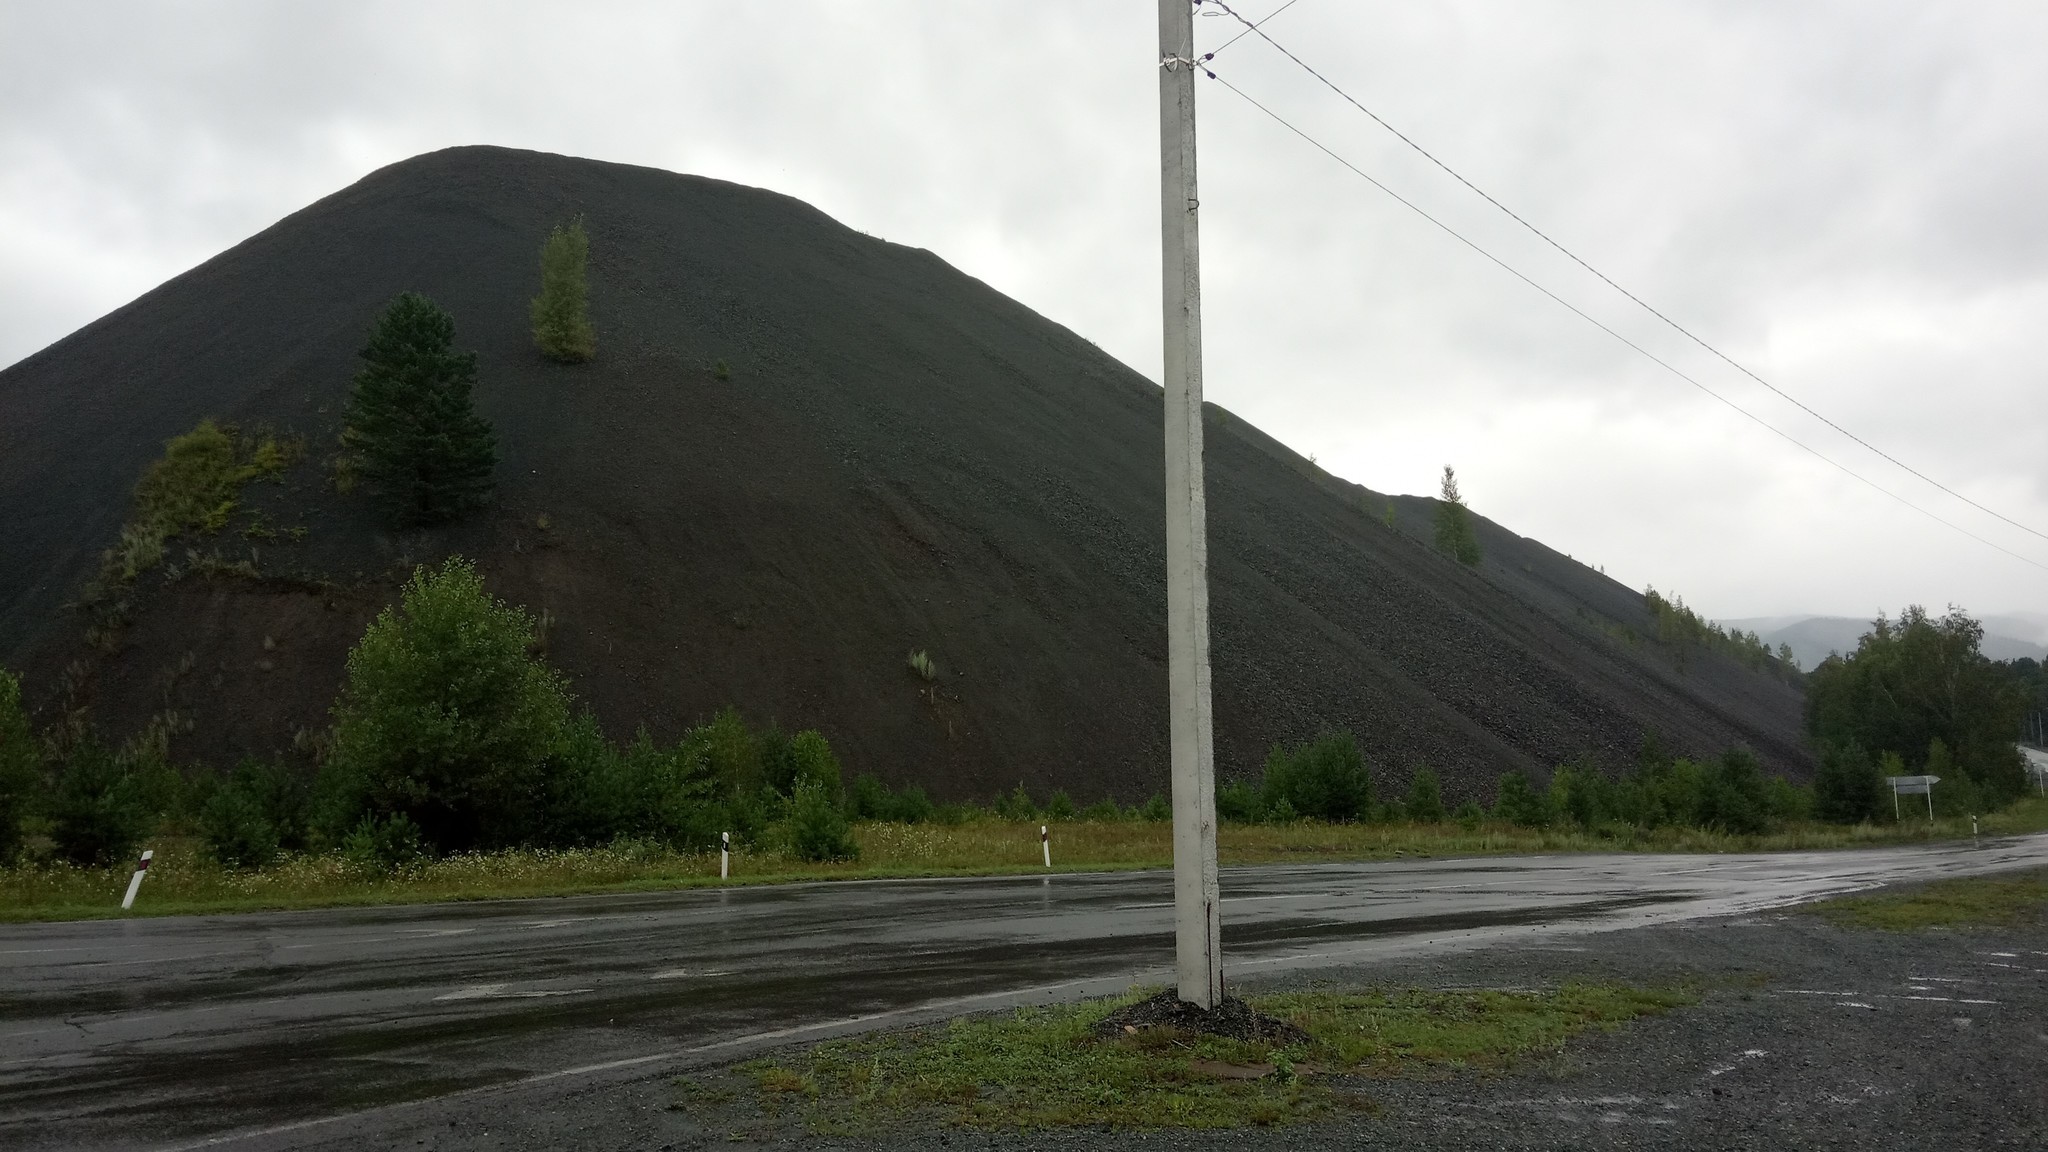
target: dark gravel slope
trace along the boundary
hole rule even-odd
[[[1136,797],[1163,785],[1165,769],[1160,390],[1082,339],[921,251],[863,236],[780,194],[653,170],[479,146],[434,153],[373,173],[0,374],[0,663],[27,670],[46,702],[63,671],[110,729],[128,731],[167,707],[193,722],[179,753],[212,758],[276,751],[322,723],[348,646],[409,564],[456,551],[475,556],[499,593],[549,615],[548,649],[611,730],[671,732],[728,702],[786,725],[824,728],[854,768],[961,796],[1027,783]],[[1751,743],[1772,765],[1799,770],[1797,690],[1718,658],[1623,643],[1615,631],[1650,627],[1640,596],[1535,542],[1482,522],[1486,563],[1467,571],[1428,550],[1428,500],[1397,498],[1396,528],[1381,523],[1385,498],[1335,479],[1221,409],[1208,421],[1217,744],[1224,772],[1250,771],[1270,742],[1349,725],[1398,784],[1416,762],[1436,765],[1456,795],[1487,789],[1496,773],[1587,755],[1618,762],[1651,727],[1680,749]],[[454,312],[460,343],[481,352],[480,404],[501,437],[498,508],[452,529],[395,535],[325,479],[356,350],[380,306],[402,289],[423,290]],[[118,533],[133,482],[164,441],[207,416],[304,434],[312,450],[285,486],[253,493],[274,528],[305,527],[304,539],[179,541],[255,561],[265,580],[147,579],[123,647],[111,655],[84,648],[80,618],[62,608]],[[598,361],[573,368],[540,362],[525,330],[540,241],[551,224],[581,212],[589,222]],[[923,696],[903,665],[911,648],[928,648],[944,672],[935,699]]]

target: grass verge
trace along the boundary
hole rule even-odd
[[[1808,906],[1808,911],[1842,927],[1904,932],[1938,928],[1990,928],[2041,922],[2048,913],[2048,869],[2020,873],[1946,880],[1902,890],[1832,899]]]
[[[452,856],[385,873],[358,868],[336,856],[294,856],[253,873],[223,870],[188,836],[150,840],[156,854],[134,915],[187,914],[663,890],[719,883],[717,853],[692,853],[633,843],[577,850],[521,850]],[[1763,836],[1734,836],[1698,829],[1628,830],[1530,829],[1492,822],[1468,829],[1455,824],[1224,824],[1218,831],[1221,864],[1302,863],[1565,852],[1632,851],[1687,853],[1837,849],[1967,838],[1968,820],[1892,825],[1797,825]],[[958,824],[862,823],[852,831],[861,851],[858,862],[806,863],[776,851],[742,851],[733,857],[733,882],[746,883],[1042,873],[1037,822],[981,819]],[[0,923],[117,916],[130,871],[44,864],[0,869]],[[1058,871],[1107,871],[1170,867],[1172,830],[1168,823],[1124,820],[1053,823],[1053,861]],[[1983,821],[1986,836],[2048,830],[2048,801],[2033,798]]]
[[[1103,1040],[1093,1034],[1099,1020],[1139,996],[1069,1006],[1021,1010],[1006,1016],[970,1018],[924,1029],[841,1040],[742,1066],[766,1115],[793,1115],[814,1133],[859,1135],[917,1123],[983,1129],[1111,1128],[1116,1129],[1217,1128],[1282,1124],[1372,1105],[1358,1090],[1361,1078],[1445,1074],[1467,1069],[1496,1070],[1559,1050],[1572,1036],[1695,1003],[1696,995],[1682,988],[1640,988],[1619,984],[1573,984],[1550,990],[1417,990],[1291,993],[1252,998],[1253,1008],[1304,1028],[1312,1042],[1280,1049],[1155,1027]],[[688,1083],[679,1086],[682,1108],[703,1095]]]

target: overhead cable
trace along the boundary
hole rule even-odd
[[[1205,74],[1261,112],[1379,190],[1513,276],[1629,348],[1749,420],[1805,452],[1889,498],[1965,536],[2046,572],[2047,565],[1976,534],[1883,486],[1803,442],[1690,375],[1568,301],[1460,233],[1413,202],[1404,197],[1262,103],[1218,75],[1206,64],[1198,65]]]
[[[1205,55],[1202,60],[1211,60],[1218,54],[1264,25],[1295,4],[1299,0],[1286,0],[1286,2],[1262,19],[1254,23],[1248,23],[1247,28],[1216,49]],[[1244,22],[1244,18],[1226,8],[1225,10],[1232,17]]]
[[[2048,541],[2048,534],[2003,514],[1929,476],[1868,441],[1741,364],[1623,286],[1508,207],[1372,111],[1267,34],[1259,27],[1272,17],[1253,23],[1220,0],[1195,0],[1199,3],[1211,3],[1246,27],[1228,43],[1255,34],[1326,87],[1481,198],[1591,274],[1701,348],[1843,436],[1886,461],[1948,495],[2029,534]],[[1213,58],[1214,52],[1201,57],[1204,62]]]

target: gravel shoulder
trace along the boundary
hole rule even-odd
[[[791,1119],[764,1115],[731,1066],[686,1070],[682,1089],[675,1071],[514,1100],[495,1095],[407,1110],[361,1128],[289,1141],[292,1147],[358,1146],[367,1137],[392,1147],[618,1149],[825,1147],[903,1149],[1121,1147],[1172,1149],[1472,1149],[2041,1148],[2048,1139],[2048,921],[2009,928],[1892,933],[1840,928],[1798,910],[1551,939],[1529,946],[1293,974],[1243,985],[1241,992],[1313,987],[1534,987],[1569,981],[1693,982],[1704,992],[1699,1006],[1576,1039],[1557,1055],[1499,1074],[1426,1079],[1361,1079],[1350,1085],[1372,1101],[1367,1111],[1300,1127],[1211,1133],[1058,1133],[902,1132],[875,1139],[819,1138]]]

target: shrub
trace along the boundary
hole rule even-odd
[[[1311,743],[1288,750],[1276,744],[1268,756],[1262,792],[1266,807],[1271,809],[1283,798],[1297,815],[1332,822],[1352,821],[1367,816],[1371,810],[1371,782],[1360,751],[1351,732],[1341,731],[1328,732]]]
[[[588,236],[580,217],[565,226],[557,225],[545,241],[541,253],[541,293],[530,303],[530,318],[536,346],[545,358],[563,363],[587,362],[594,354],[594,332],[588,318],[587,289]]]
[[[39,758],[26,712],[22,704],[19,680],[0,669],[0,866],[11,864],[18,856],[22,846],[24,821],[36,796],[40,773]]]
[[[921,680],[928,682],[935,680],[937,675],[936,665],[925,650],[914,650],[907,656],[907,665],[911,672]]]
[[[420,858],[426,851],[420,828],[403,813],[395,813],[382,818],[365,815],[342,840],[341,848],[343,859],[365,870],[380,871],[402,867]]]
[[[1726,752],[1708,769],[1705,801],[1697,823],[1735,834],[1758,834],[1768,827],[1769,808],[1766,786],[1757,758],[1747,748],[1733,747]]]
[[[617,793],[623,797],[622,816],[611,822],[611,837],[628,836],[678,848],[707,846],[718,839],[717,812],[711,801],[710,771],[696,747],[686,742],[664,752],[644,732],[615,759],[620,781]]]
[[[235,428],[204,418],[192,431],[166,440],[164,454],[152,462],[135,489],[131,519],[122,526],[117,544],[102,555],[100,571],[84,592],[81,602],[101,608],[96,630],[119,627],[121,608],[106,604],[121,585],[162,563],[169,538],[190,531],[219,531],[236,509],[242,489],[253,480],[280,475],[295,449],[269,436],[244,436]]]
[[[283,766],[245,759],[227,778],[216,785],[198,812],[200,836],[218,862],[228,868],[255,868],[271,862],[280,850],[304,847],[308,804],[306,790],[298,778]]]
[[[1246,780],[1238,780],[1218,788],[1215,801],[1217,814],[1220,820],[1241,823],[1256,823],[1265,818],[1265,807],[1261,799],[1259,789]]]
[[[1139,818],[1152,822],[1166,822],[1172,820],[1172,806],[1164,795],[1155,792],[1139,810]]]
[[[1667,762],[1660,767],[1645,771],[1637,780],[1642,794],[1642,823],[1649,828],[1668,825],[1699,826],[1708,820],[1706,774],[1700,765],[1688,759],[1678,758]]]
[[[233,869],[258,868],[272,861],[279,851],[279,836],[253,795],[241,788],[221,787],[216,790],[200,811],[200,833],[209,851],[222,866]]]
[[[1815,795],[1810,787],[1801,787],[1780,776],[1773,776],[1766,781],[1766,807],[1769,819],[1774,822],[1798,822],[1812,819]]]
[[[1468,831],[1476,830],[1485,820],[1485,812],[1477,802],[1469,799],[1458,806],[1453,815],[1453,819],[1462,827]]]
[[[816,779],[804,778],[797,783],[789,807],[789,834],[792,851],[799,858],[808,861],[852,860],[858,858],[859,848],[851,837],[849,825],[840,802]]]
[[[80,865],[116,866],[131,856],[149,829],[150,821],[138,781],[128,766],[89,732],[78,732],[68,739],[50,801],[51,835],[60,856]]]
[[[381,316],[361,356],[366,365],[357,374],[346,408],[345,445],[353,455],[352,470],[373,484],[399,524],[425,524],[449,520],[489,500],[496,457],[494,436],[488,423],[475,413],[472,396],[477,374],[475,352],[457,353],[452,349],[453,320],[426,297],[408,292],[397,297]]]
[[[561,845],[596,845],[622,838],[674,848],[704,847],[716,840],[721,814],[713,800],[701,745],[686,738],[673,748],[662,748],[642,729],[625,747],[615,748],[606,741],[594,718],[585,712],[569,723],[548,765],[546,815],[535,840]]]
[[[470,562],[451,557],[438,572],[416,569],[398,605],[382,611],[349,656],[326,769],[331,828],[352,828],[362,816],[407,816],[429,848],[445,851],[523,843],[539,831],[549,766],[565,735],[571,701],[561,677],[527,652],[535,631],[532,617],[489,596]]]
[[[898,793],[893,793],[876,777],[864,774],[856,780],[850,795],[848,806],[854,819],[894,821],[904,823],[918,823],[933,820],[937,814],[935,806],[921,786],[910,785]]]
[[[1435,772],[1425,765],[1417,768],[1411,780],[1405,803],[1405,811],[1408,819],[1419,822],[1439,823],[1445,820],[1446,814],[1442,800],[1439,780]]]
[[[1118,822],[1124,818],[1124,812],[1114,799],[1106,797],[1084,808],[1079,815],[1082,820],[1098,822]]]
[[[1819,820],[1840,824],[1853,824],[1876,820],[1889,813],[1885,787],[1877,766],[1863,747],[1853,741],[1825,744],[1821,750],[1819,768],[1815,778],[1814,815]]]
[[[893,819],[894,797],[886,785],[872,774],[862,774],[855,781],[849,793],[848,802],[849,813],[856,820],[884,821]]]
[[[187,530],[217,531],[224,526],[236,507],[242,486],[252,480],[281,472],[285,461],[283,447],[266,436],[252,441],[205,418],[192,431],[166,441],[164,455],[152,464],[135,491],[137,519],[161,538]]]
[[[805,730],[790,739],[786,747],[786,758],[791,767],[792,790],[807,782],[816,785],[836,804],[841,804],[843,796],[840,764],[825,738],[816,730]]]
[[[1039,810],[1021,781],[1011,793],[997,797],[993,809],[997,816],[1005,820],[1018,821],[1029,821],[1038,819]]]
[[[1553,774],[1547,797],[1547,807],[1552,817],[1584,828],[1593,828],[1615,816],[1611,783],[1595,769],[1586,766],[1562,765]]]
[[[1047,818],[1054,821],[1072,821],[1076,815],[1076,807],[1066,790],[1056,789],[1048,800],[1045,812]]]
[[[1550,816],[1546,803],[1530,786],[1526,778],[1520,772],[1509,772],[1501,776],[1498,783],[1496,801],[1492,814],[1497,820],[1523,827],[1541,827],[1548,824]]]
[[[722,799],[753,795],[769,784],[760,741],[750,730],[736,708],[728,707],[715,714],[711,722],[693,731],[692,737],[701,743],[711,776]]]

